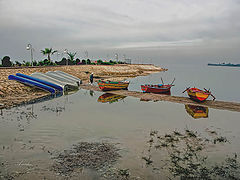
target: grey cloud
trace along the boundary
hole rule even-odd
[[[30,42],[34,45],[37,52],[35,53],[38,58],[42,57],[39,51],[45,47],[52,47],[58,49],[68,48],[77,51],[87,49],[97,52],[101,50],[113,51],[130,48],[152,48],[161,47],[174,48],[196,46],[200,46],[204,47],[209,45],[217,47],[221,47],[232,45],[237,45],[240,41],[239,35],[240,25],[239,17],[240,7],[238,0],[214,0],[210,1],[180,0],[171,0],[167,1],[161,0],[114,0],[93,0],[89,1],[83,0],[70,0],[66,1],[48,0],[35,1],[29,0],[0,0],[0,57],[6,54],[6,53],[16,58],[26,58],[28,54],[25,49],[26,44]]]

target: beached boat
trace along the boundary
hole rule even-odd
[[[98,83],[99,88],[104,91],[113,90],[128,89],[128,86],[130,82],[128,81],[107,81],[99,80]]]
[[[146,85],[141,85],[141,88],[144,93],[159,93],[170,94],[170,90],[172,86],[175,86],[170,84],[169,85],[165,85],[161,84],[157,85],[145,84]]]
[[[183,90],[183,94],[186,90],[188,94],[191,99],[198,102],[202,102],[206,100],[209,96],[212,96],[214,101],[215,99],[215,98],[211,93],[210,91],[204,88],[204,90],[201,90],[197,88],[187,88],[184,92]]]
[[[169,95],[171,94],[170,91],[172,87],[173,85],[174,87],[173,82],[175,81],[175,77],[171,84],[166,84],[168,85],[164,84],[164,83],[161,77],[162,83],[163,84],[159,84],[155,85],[149,84],[141,85],[141,88],[144,93],[150,93],[165,94]]]
[[[29,86],[38,88],[49,92],[53,94],[57,93],[56,92],[56,90],[52,87],[49,86],[36,81],[35,81],[25,78],[18,76],[13,75],[9,75],[8,78],[10,80],[14,80]]]
[[[203,118],[207,118],[208,116],[208,111],[209,113],[208,107],[201,106],[189,105],[185,105],[185,108],[188,114],[192,116],[194,119]]]
[[[59,92],[63,91],[63,87],[60,86],[54,83],[47,81],[37,78],[23,74],[20,73],[16,73],[16,76],[20,77],[34,81],[35,81],[39,83],[44,84],[53,88],[57,90],[57,91],[61,91]]]
[[[106,93],[104,94],[100,96],[99,95],[98,102],[107,103],[107,102],[110,103],[117,102],[117,101],[125,98],[127,96],[119,95],[110,93]]]

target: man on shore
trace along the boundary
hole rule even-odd
[[[91,73],[90,78],[90,83],[92,86],[93,82],[93,73]]]

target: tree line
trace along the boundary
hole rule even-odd
[[[52,55],[58,52],[57,51],[52,49],[53,48],[46,48],[43,50],[40,52],[48,58],[41,61],[37,61],[35,60],[32,62],[26,61],[20,62],[18,61],[12,62],[9,56],[4,56],[1,61],[3,63],[1,64],[0,65],[2,67],[23,66],[46,66],[65,65],[84,65],[88,64],[95,65],[108,65],[121,64],[125,64],[125,62],[117,61],[119,62],[111,60],[107,62],[100,59],[96,61],[95,61],[88,59],[84,59],[80,60],[79,58],[74,59],[77,53],[76,52],[72,53],[73,52],[67,52],[68,58],[63,58],[59,61],[55,61],[54,63],[51,59],[51,55]]]

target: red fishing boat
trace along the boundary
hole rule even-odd
[[[158,85],[144,84],[146,85],[141,85],[141,88],[144,93],[169,93],[171,88],[173,85],[164,85],[160,84]]]
[[[144,93],[150,93],[165,94],[169,95],[171,94],[170,91],[172,86],[174,86],[173,83],[175,81],[175,77],[171,84],[165,85],[163,82],[162,78],[161,77],[162,83],[163,84],[153,85],[149,84],[141,85],[141,88]]]
[[[99,88],[104,91],[113,90],[128,89],[128,86],[130,82],[128,81],[107,81],[99,80],[98,83]]]
[[[211,91],[204,88],[204,90],[201,90],[197,88],[187,88],[184,92],[183,90],[183,94],[186,90],[188,94],[191,99],[198,102],[202,102],[206,100],[209,96],[212,96],[214,101],[216,98],[211,94],[213,93],[209,92]]]

